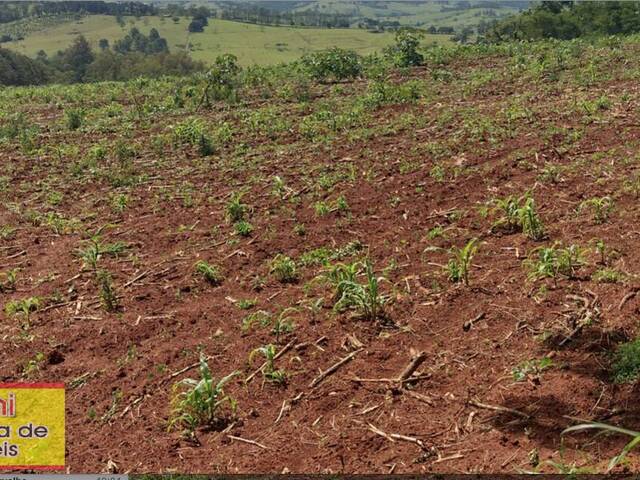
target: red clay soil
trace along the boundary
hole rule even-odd
[[[18,227],[14,235],[0,242],[0,272],[19,267],[17,290],[1,293],[3,302],[33,296],[61,296],[31,315],[27,330],[21,316],[2,315],[0,381],[64,381],[67,385],[67,460],[69,471],[257,473],[336,473],[513,472],[534,469],[535,458],[602,469],[625,443],[620,437],[560,436],[573,417],[604,420],[630,428],[640,428],[637,387],[611,383],[609,353],[636,333],[640,297],[622,298],[636,288],[634,282],[598,283],[590,277],[601,266],[593,253],[574,279],[528,281],[523,262],[532,249],[555,242],[585,246],[598,237],[617,252],[610,266],[630,275],[639,270],[636,198],[621,187],[637,170],[638,84],[612,80],[578,92],[589,99],[605,95],[615,103],[597,121],[586,123],[565,108],[579,88],[548,83],[534,87],[516,79],[467,93],[440,83],[430,99],[414,104],[381,107],[372,114],[370,137],[350,140],[346,132],[325,146],[305,141],[296,132],[281,133],[275,141],[258,134],[244,138],[250,153],[238,154],[229,146],[204,164],[192,147],[167,148],[160,163],[149,139],[187,116],[173,113],[131,131],[138,153],[133,163],[148,176],[146,182],[128,189],[129,202],[122,214],[112,211],[110,194],[122,192],[107,182],[77,181],[52,151],[26,157],[14,143],[0,146],[1,162],[10,162],[10,190],[5,191],[0,224]],[[321,267],[301,267],[298,283],[281,284],[269,274],[269,261],[279,252],[293,258],[318,247],[338,248],[360,241],[380,274],[390,278],[382,287],[394,299],[386,308],[386,321],[366,321],[332,311],[330,290],[317,285],[308,295],[303,286],[322,271]],[[203,351],[216,378],[238,369],[243,373],[225,388],[238,401],[238,412],[225,429],[198,429],[192,438],[167,428],[174,382],[198,374],[193,366]],[[121,310],[109,314],[100,304],[93,275],[74,253],[88,236],[75,231],[55,233],[44,224],[34,225],[8,204],[42,211],[51,188],[65,195],[54,210],[68,218],[79,218],[88,233],[113,223],[101,233],[104,242],[122,241],[130,246],[124,254],[99,260],[113,275]],[[537,243],[520,233],[490,232],[494,217],[479,213],[491,198],[532,191],[548,237]],[[486,132],[473,140],[457,115],[467,108],[491,118],[518,94],[535,118],[521,121],[515,134],[493,143]],[[43,104],[30,109],[28,117],[41,126],[47,145],[77,143],[82,153],[101,139],[113,141],[115,133],[70,132],[52,127],[64,114]],[[292,346],[275,364],[289,373],[286,386],[265,382],[260,373],[245,385],[243,381],[260,362],[247,363],[251,350],[269,343]],[[356,176],[341,180],[327,198],[329,202],[344,194],[350,213],[315,214],[313,174],[345,171],[355,165]],[[448,249],[475,237],[481,242],[473,262],[469,286],[449,282],[442,267],[449,259]],[[258,309],[274,313],[297,306],[294,330],[276,339],[268,326],[242,331],[242,318]],[[244,186],[255,232],[248,239],[235,235],[224,214],[229,195]],[[615,209],[602,225],[575,211],[584,199],[606,195],[615,197]],[[211,286],[193,272],[198,259],[222,266],[226,278],[220,286]],[[356,380],[396,378],[419,351],[427,358],[403,389],[395,383]],[[596,314],[595,321],[560,346],[583,302]],[[513,370],[525,361],[551,356],[553,367],[514,380]],[[273,175],[279,175],[301,201],[285,203],[271,193]],[[546,138],[541,129],[550,123],[583,134],[567,147],[563,136]],[[437,161],[425,146],[436,141],[456,146],[453,155]],[[354,357],[314,387],[310,385],[318,375],[351,353]],[[459,78],[468,78],[478,67],[461,65],[449,67]],[[565,167],[552,182],[541,178],[549,165]],[[227,111],[201,113],[213,123],[233,116]],[[326,300],[319,312],[306,307],[321,294]],[[440,182],[433,174],[434,165],[446,166],[446,178]],[[248,311],[237,307],[242,299],[256,299],[257,305]],[[430,70],[418,69],[411,76],[431,82]],[[445,234],[430,239],[426,233],[439,226]],[[437,123],[448,112],[456,112],[452,123]],[[344,88],[362,94],[366,85],[359,83]],[[420,126],[398,121],[409,113]],[[486,70],[503,72],[499,58]],[[305,235],[294,234],[295,224],[305,224]],[[255,290],[255,276],[265,279],[263,288]],[[403,162],[415,162],[415,169],[402,169]],[[462,325],[483,314],[468,330]],[[239,168],[228,168],[235,154]],[[302,112],[291,109],[296,124]],[[186,190],[196,201],[185,202]]]

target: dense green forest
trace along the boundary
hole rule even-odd
[[[496,23],[492,28],[488,30],[485,37],[487,41],[534,40],[547,38],[568,39],[587,36],[616,35],[624,35],[640,32],[640,3],[635,1],[542,1],[541,3],[522,13]]]
[[[184,75],[205,69],[204,64],[193,60],[186,52],[171,53],[164,38],[154,29],[146,36],[133,27],[126,36],[110,47],[106,40],[100,42],[100,52],[94,52],[84,36],[78,36],[68,48],[48,58],[42,51],[35,60],[15,52],[0,48],[0,85],[22,85],[52,83],[71,83],[107,80],[124,80],[141,76],[156,77],[164,75]]]
[[[7,49],[0,48],[0,85],[20,85],[41,84],[46,82],[49,78],[47,70],[42,63]]]

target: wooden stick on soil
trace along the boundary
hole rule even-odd
[[[348,355],[333,365],[323,372],[310,383],[310,387],[312,388],[316,386],[320,383],[327,377],[336,371],[343,365],[353,359],[357,353],[363,350],[361,349],[353,352]]]
[[[378,428],[370,423],[368,423],[369,430],[376,434],[381,436],[393,443],[397,440],[413,443],[424,449],[425,447],[424,443],[420,439],[401,434],[393,433],[387,433]]]
[[[469,400],[468,404],[476,407],[500,412],[509,413],[519,416],[526,419],[530,419],[531,416],[520,411],[512,409],[505,407],[487,404],[481,403],[473,400]]]
[[[264,445],[253,440],[243,438],[228,434],[227,437],[233,440],[235,440],[256,446],[263,449],[268,450],[268,449],[269,448]]]
[[[173,373],[169,376],[160,382],[161,385],[192,369],[197,367],[200,365],[200,361],[198,361],[184,368]],[[208,361],[212,359],[212,357],[208,356],[205,361]]]
[[[427,358],[426,352],[422,351],[414,356],[411,361],[400,374],[397,378],[398,382],[402,383],[409,379],[413,374]]]
[[[623,297],[618,307],[618,310],[622,310],[622,309],[626,303],[639,293],[638,289],[634,289]]]
[[[150,273],[150,270],[146,270],[148,271],[144,271],[126,283],[123,287],[124,288],[126,288],[134,283],[139,280],[140,280],[146,276]]]

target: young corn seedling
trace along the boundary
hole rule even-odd
[[[509,233],[513,233],[517,231],[522,231],[530,238],[537,241],[543,239],[545,236],[544,228],[536,210],[534,199],[528,194],[517,199],[511,196],[501,199],[495,199],[493,202],[495,206],[493,212],[500,215],[497,221],[492,224],[491,231],[495,231],[501,229]]]
[[[562,435],[575,432],[582,432],[588,430],[599,430],[603,432],[623,434],[631,437],[631,441],[627,443],[620,453],[612,458],[611,459],[608,465],[607,472],[611,471],[616,466],[622,462],[630,452],[640,444],[640,432],[635,431],[603,423],[595,422],[589,422],[572,426],[566,429],[562,433]]]
[[[450,253],[453,257],[449,259],[446,268],[449,280],[455,283],[462,282],[468,286],[469,284],[469,273],[472,260],[478,249],[478,238],[473,238],[462,248],[458,248],[454,247],[450,249]]]
[[[544,239],[545,235],[544,227],[537,213],[534,199],[528,195],[525,196],[524,205],[518,209],[517,214],[518,214],[519,222],[523,232],[531,239],[537,241]]]
[[[201,276],[205,280],[213,286],[219,286],[224,279],[219,267],[214,265],[211,265],[205,261],[200,260],[196,263],[194,267],[195,272]]]
[[[7,271],[7,272],[0,274],[0,293],[2,293],[15,290],[17,281],[17,274],[20,269],[16,268]]]
[[[553,278],[557,287],[557,275],[562,275],[570,279],[575,278],[576,271],[585,264],[584,255],[585,249],[575,245],[563,248],[558,248],[555,244],[550,247],[540,247],[533,250],[527,260],[525,260],[524,265],[529,271],[528,276],[528,280],[535,281],[545,278]]]
[[[501,215],[499,219],[492,225],[491,230],[494,231],[498,229],[504,229],[506,232],[511,233],[521,230],[519,210],[520,209],[519,200],[511,196],[501,199],[496,199],[492,202],[495,204],[494,212],[499,212]]]
[[[276,369],[274,364],[276,355],[276,347],[272,344],[270,344],[265,346],[254,349],[250,354],[249,359],[249,363],[252,363],[255,356],[260,355],[264,357],[266,364],[262,370],[263,375],[265,380],[282,385],[286,383],[287,379],[287,373],[283,370]]]
[[[42,299],[38,297],[30,297],[19,300],[15,300],[8,302],[5,306],[5,312],[9,317],[20,313],[24,315],[24,328],[28,329],[30,325],[30,314],[38,310],[42,303]]]
[[[99,270],[96,275],[96,277],[100,291],[100,297],[103,305],[108,312],[114,312],[119,308],[117,296],[111,275],[107,270]]]
[[[181,426],[191,433],[201,426],[212,426],[223,420],[222,409],[226,403],[230,406],[230,415],[234,416],[237,406],[236,401],[231,397],[225,394],[224,389],[225,385],[241,372],[235,371],[216,382],[213,377],[205,355],[201,354],[199,364],[200,379],[184,379],[174,385],[173,391],[171,419],[168,426],[170,430],[175,426]]]
[[[322,274],[314,279],[314,282],[317,282],[329,284],[334,290],[333,301],[335,304],[343,295],[345,286],[356,282],[357,277],[361,268],[361,262],[354,262],[349,264],[339,263],[329,266]]]
[[[585,209],[592,209],[594,221],[597,224],[605,223],[608,219],[614,207],[614,202],[612,198],[608,196],[605,196],[600,198],[593,198],[583,201],[580,205],[578,210],[581,212]]]
[[[273,326],[272,332],[276,337],[276,342],[278,342],[281,334],[291,333],[295,327],[293,319],[290,315],[298,312],[297,308],[290,307],[283,310],[274,321]]]
[[[349,309],[355,310],[358,316],[364,319],[369,320],[383,319],[385,315],[384,310],[385,304],[389,301],[389,297],[380,292],[380,283],[387,280],[384,276],[376,277],[371,263],[368,259],[362,264],[364,268],[365,283],[362,284],[353,279],[346,279],[342,280],[337,284],[335,298],[340,292],[340,296],[334,306],[334,310],[341,311]]]
[[[91,270],[96,271],[100,259],[104,256],[110,256],[115,257],[127,249],[127,245],[121,242],[117,242],[110,244],[103,244],[100,240],[100,236],[95,235],[86,242],[86,246],[77,250],[76,253],[83,261],[85,269],[88,266]]]
[[[263,310],[259,310],[250,314],[243,318],[241,329],[243,332],[247,332],[252,329],[255,324],[258,323],[263,327],[265,327],[271,324],[272,318],[271,314]]]
[[[226,208],[227,214],[228,219],[230,223],[236,223],[245,220],[245,219],[249,212],[249,207],[241,201],[242,199],[243,193],[234,193],[231,198]]]
[[[289,196],[295,191],[291,188],[287,187],[283,179],[279,176],[273,176],[273,184],[272,191],[273,195],[282,200],[286,199]]]
[[[271,263],[270,273],[281,283],[295,283],[298,279],[297,267],[295,261],[289,257],[278,253]]]

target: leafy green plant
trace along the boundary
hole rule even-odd
[[[305,54],[301,60],[301,64],[304,71],[314,79],[321,82],[325,82],[331,80],[337,81],[355,78],[359,76],[362,70],[361,60],[358,54],[352,51],[343,49],[336,47],[327,50]]]
[[[335,285],[334,298],[337,298],[333,308],[338,311],[343,311],[349,309],[355,310],[360,317],[364,319],[371,320],[381,319],[385,317],[384,307],[391,297],[380,293],[380,283],[387,280],[382,276],[377,277],[374,272],[372,264],[369,259],[357,265],[364,268],[364,272],[358,272],[363,274],[365,278],[365,283],[361,284],[355,278],[350,275],[351,271],[347,268],[336,273],[343,278]]]
[[[242,310],[248,310],[254,307],[257,303],[257,299],[242,299],[237,302],[236,306]]]
[[[13,300],[5,304],[5,312],[9,317],[19,313],[23,314],[25,318],[24,325],[28,328],[30,324],[30,314],[38,310],[42,304],[42,299],[39,297],[30,297],[17,300]]]
[[[528,277],[529,281],[536,281],[543,278],[553,278],[557,283],[557,276],[562,275],[568,278],[574,278],[578,268],[585,264],[584,255],[585,249],[575,245],[562,248],[555,244],[550,247],[539,247],[531,251],[529,258],[522,264],[529,270]]]
[[[119,308],[117,295],[116,293],[111,274],[105,270],[99,270],[96,275],[97,280],[100,293],[100,297],[103,305],[108,312],[114,312]]]
[[[493,223],[491,230],[503,229],[510,233],[517,231],[521,231],[533,240],[539,241],[545,237],[544,227],[537,212],[534,199],[528,193],[519,198],[510,196],[493,200],[494,206],[493,212],[500,215],[497,221]]]
[[[17,229],[8,225],[3,225],[1,226],[0,227],[0,239],[5,240],[9,240],[14,237],[15,233]]]
[[[620,453],[611,459],[608,465],[607,471],[611,471],[612,469],[623,461],[631,450],[640,445],[640,432],[635,431],[599,422],[588,422],[569,427],[562,432],[562,436],[568,433],[581,432],[588,430],[599,430],[608,433],[617,433],[629,436],[633,439],[626,444]]]
[[[17,281],[17,274],[20,270],[19,268],[15,268],[4,272],[0,273],[0,293],[11,291],[15,290]]]
[[[404,67],[417,66],[422,64],[424,60],[423,55],[418,52],[418,48],[423,35],[417,31],[404,28],[396,31],[395,36],[395,44],[389,47],[384,50],[385,55],[390,58],[394,65],[398,67]]]
[[[280,283],[292,283],[297,281],[298,279],[297,267],[295,261],[289,257],[281,254],[279,254],[271,261],[270,272]]]
[[[229,404],[231,415],[234,415],[237,407],[236,401],[231,397],[225,394],[224,388],[239,372],[233,372],[216,382],[213,377],[205,355],[201,354],[199,362],[200,379],[184,379],[174,385],[173,392],[171,418],[169,424],[169,430],[178,425],[184,427],[188,431],[192,432],[200,426],[210,426],[223,419],[221,411],[225,404]]]
[[[226,207],[227,217],[231,223],[239,222],[244,220],[249,211],[249,207],[241,202],[243,193],[234,193]]]
[[[640,377],[640,338],[620,345],[613,356],[612,369],[612,378],[615,383],[628,383],[637,381]]]
[[[314,210],[317,216],[321,217],[324,216],[328,215],[330,212],[330,208],[328,204],[323,201],[319,201],[314,204]]]
[[[81,109],[70,109],[65,111],[65,119],[67,127],[71,130],[76,130],[82,126],[84,120],[85,112]]]
[[[276,369],[274,364],[276,355],[276,347],[272,344],[271,344],[254,349],[249,356],[249,362],[252,363],[255,356],[260,355],[265,358],[265,365],[262,371],[264,378],[268,381],[278,384],[285,384],[287,380],[287,375],[286,371]]]
[[[235,232],[239,235],[243,237],[247,237],[250,236],[254,229],[253,225],[245,220],[237,221],[234,225]]]
[[[125,194],[119,194],[112,197],[111,202],[111,207],[114,212],[118,213],[122,213],[127,208],[129,201],[129,197]]]
[[[521,363],[512,370],[514,381],[519,382],[525,380],[530,375],[537,375],[547,369],[552,367],[553,363],[552,359],[548,357],[540,359],[527,360]]]
[[[212,155],[216,150],[213,139],[208,135],[202,132],[198,137],[197,142],[198,152],[202,157],[206,157]]]
[[[472,238],[463,248],[452,247],[450,250],[450,255],[452,256],[447,263],[446,269],[448,272],[448,277],[450,281],[457,283],[462,281],[465,285],[469,285],[469,273],[472,260],[478,249],[478,238]]]
[[[592,210],[595,223],[600,224],[605,223],[609,217],[614,207],[614,202],[612,198],[608,196],[597,198],[592,198],[584,201],[580,204],[579,209],[580,212],[587,208]]]
[[[219,267],[215,265],[212,265],[202,260],[196,263],[194,267],[195,272],[212,285],[217,286],[221,284],[224,279]]]

